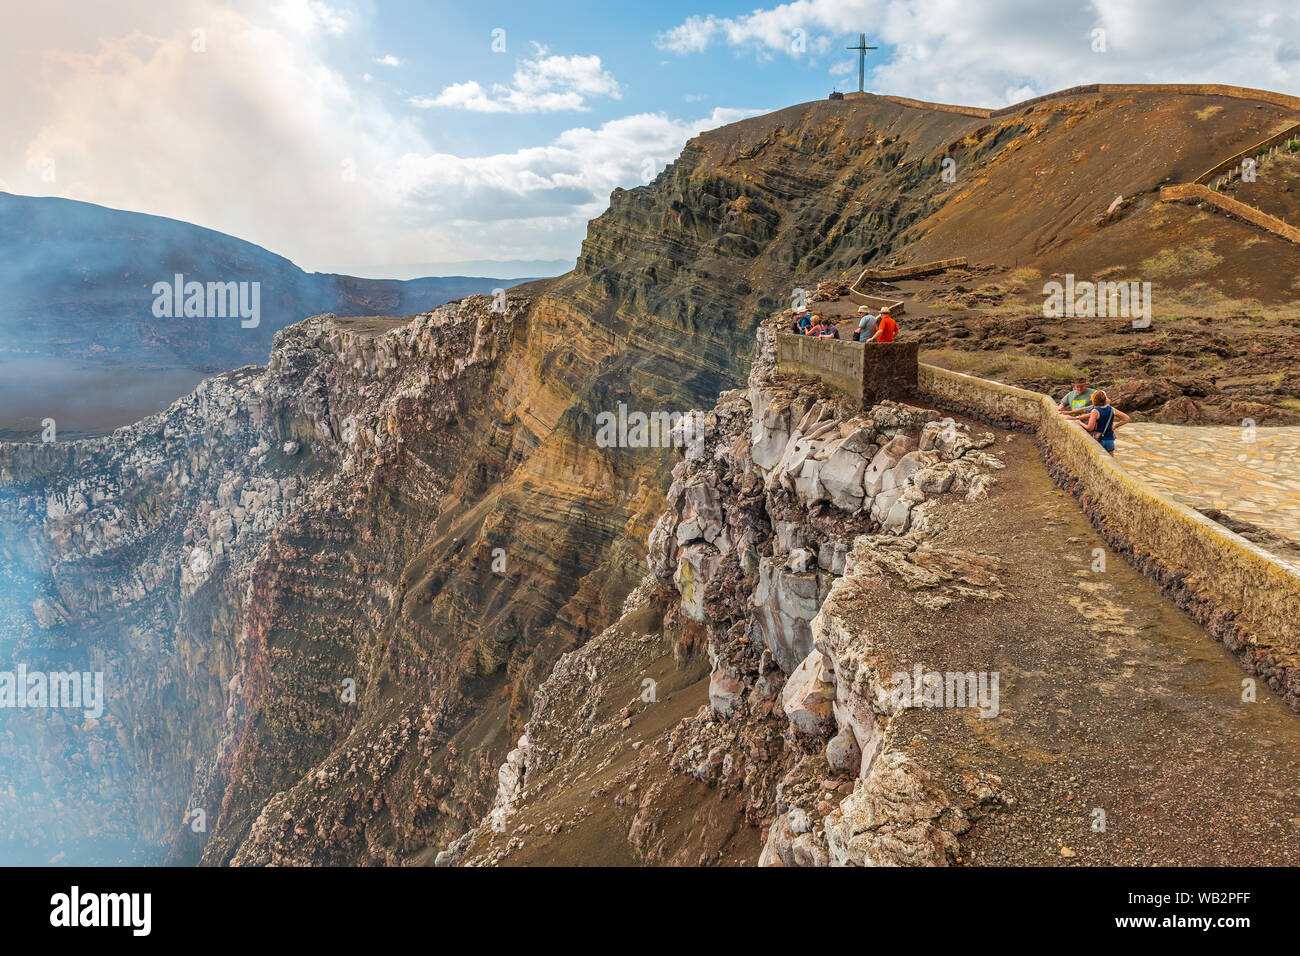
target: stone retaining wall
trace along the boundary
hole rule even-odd
[[[781,373],[815,378],[851,398],[861,408],[885,399],[907,398],[916,394],[919,346],[916,342],[866,343],[784,333],[777,337],[777,365]]]
[[[1215,207],[1218,211],[1256,226],[1295,243],[1300,243],[1300,229],[1256,208],[1221,194],[1200,183],[1190,183],[1160,188],[1161,201],[1181,201],[1204,202]]]
[[[1270,151],[1287,142],[1300,137],[1300,123],[1289,125],[1262,141],[1254,144],[1223,160],[1192,181],[1209,186],[1214,179],[1221,174],[1238,168],[1243,160],[1247,158],[1258,157],[1261,152]]]
[[[991,109],[929,102],[902,97],[865,93],[846,93],[845,100],[873,98],[884,100],[908,107],[957,113],[975,118],[993,118],[1013,114],[1043,102],[1074,96],[1094,94],[1155,93],[1169,93],[1185,95],[1215,95],[1264,102],[1290,109],[1300,111],[1300,97],[1266,90],[1219,84],[1091,84],[1072,87],[1039,96],[995,110]]]
[[[853,287],[855,288],[863,281],[890,281],[927,276],[953,268],[965,268],[968,264],[967,258],[963,256],[930,262],[884,269],[873,269],[869,267],[862,272]]]
[[[1157,582],[1166,593],[1236,654],[1248,671],[1266,680],[1294,710],[1300,710],[1300,576],[1267,552],[1184,505],[1163,496],[1131,476],[1079,427],[1057,413],[1053,401],[1044,395],[922,364],[918,372],[919,393],[943,407],[1000,425],[1011,424],[1036,431],[1045,461],[1057,482],[1075,495],[1099,532],[1133,564]]]

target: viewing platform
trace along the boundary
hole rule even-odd
[[[830,338],[781,333],[777,337],[777,367],[782,373],[815,378],[850,397],[863,409],[885,399],[901,399],[917,395],[919,344],[915,342],[863,343]]]

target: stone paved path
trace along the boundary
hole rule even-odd
[[[1190,426],[1132,423],[1117,430],[1117,461],[1161,492],[1196,509],[1215,509],[1288,539],[1300,549],[1300,427],[1259,427],[1252,432],[1239,426]]]

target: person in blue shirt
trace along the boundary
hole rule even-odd
[[[811,316],[809,312],[805,311],[795,315],[791,329],[793,334],[801,335],[805,335],[809,334],[812,327]]]
[[[1129,416],[1110,405],[1106,393],[1100,389],[1091,395],[1091,405],[1087,412],[1086,419],[1081,418],[1084,410],[1080,410],[1078,419],[1086,431],[1093,434],[1105,450],[1113,457],[1115,446],[1115,429],[1131,421]]]
[[[859,323],[853,335],[853,340],[866,342],[873,338],[877,330],[878,318],[867,306],[863,306],[858,309]]]

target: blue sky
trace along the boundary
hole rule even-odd
[[[689,136],[740,118],[856,88],[856,55],[845,50],[862,30],[879,49],[868,60],[867,89],[931,100],[997,106],[1083,82],[1223,82],[1300,93],[1300,14],[1291,0],[1238,0],[1229,6],[1197,0],[805,0],[765,5],[697,0],[618,6],[596,2],[422,3],[411,0],[116,0],[97,4],[44,0],[9,13],[0,40],[0,191],[73,198],[183,219],[254,241],[312,270],[383,276],[461,260],[573,260],[589,221],[605,208],[611,189],[644,184],[677,155]]]
[[[490,3],[450,7],[408,1],[384,6],[384,16],[373,38],[374,50],[346,52],[347,64],[381,90],[395,109],[414,96],[435,96],[453,83],[476,82],[487,89],[494,84],[510,85],[521,60],[536,60],[540,56],[599,57],[601,68],[618,84],[617,97],[597,94],[584,97],[584,110],[513,114],[507,123],[497,114],[453,113],[435,108],[427,115],[429,133],[441,147],[480,152],[551,138],[570,126],[578,115],[586,126],[629,114],[663,111],[686,118],[714,108],[774,108],[826,96],[838,80],[830,74],[831,58],[814,54],[800,57],[751,48],[718,47],[701,55],[682,55],[656,42],[701,9],[696,2],[671,2],[615,8],[600,2],[545,4]],[[835,45],[842,68],[856,70],[856,55],[840,49],[856,41],[856,36],[845,33]],[[712,13],[743,15],[753,10],[751,3],[709,4]],[[398,68],[375,63],[368,54],[380,49],[401,61]],[[494,52],[493,43],[504,40],[505,51]],[[856,71],[851,83],[845,80],[841,88],[856,88]],[[412,24],[415,29],[395,28],[397,24]],[[457,125],[446,125],[453,115]]]

